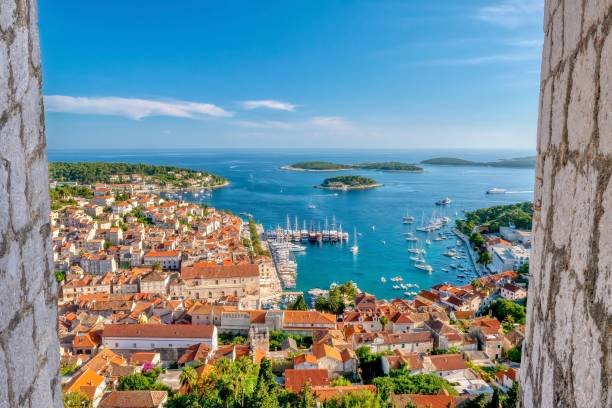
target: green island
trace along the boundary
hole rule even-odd
[[[489,232],[498,232],[501,225],[502,226],[516,225],[516,228],[530,230],[532,226],[533,208],[533,203],[529,202],[522,202],[516,204],[495,206],[487,208],[479,209],[474,211],[466,212],[464,220],[456,220],[456,226],[460,231],[469,236],[476,226],[483,226],[488,227]]]
[[[334,171],[360,169],[386,171],[401,172],[420,172],[424,170],[417,165],[395,161],[387,162],[374,162],[351,164],[342,164],[324,161],[304,161],[281,167],[286,170],[303,171]]]
[[[488,162],[480,162],[467,160],[458,158],[446,157],[442,157],[434,158],[422,161],[421,164],[456,166],[477,166],[500,167],[532,168],[535,167],[536,156],[527,156],[525,157],[521,157],[506,159],[500,159],[496,161]]]
[[[58,182],[71,182],[81,184],[93,184],[98,182],[107,183],[123,183],[128,182],[149,184],[164,189],[215,188],[228,185],[228,179],[211,173],[172,166],[161,166],[142,164],[95,162],[77,162],[73,163],[63,162],[54,162],[49,164],[49,176],[51,180]]]
[[[355,190],[375,188],[383,185],[376,182],[378,181],[366,177],[350,175],[352,176],[341,176],[329,178],[325,179],[320,185],[314,187],[320,188],[338,190]]]

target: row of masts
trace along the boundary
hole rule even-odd
[[[286,224],[285,228],[281,228],[279,225],[266,231],[267,238],[270,240],[280,240],[298,242],[308,241],[313,242],[340,242],[349,240],[349,236],[348,232],[344,232],[341,224],[338,225],[334,216],[330,225],[327,216],[322,227],[321,222],[315,223],[312,219],[308,227],[306,220],[302,220],[302,227],[300,230],[298,218],[296,215],[292,226],[289,215],[287,215]]]

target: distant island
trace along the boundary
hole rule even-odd
[[[228,185],[228,179],[211,173],[172,166],[162,166],[143,164],[97,162],[77,162],[73,163],[63,162],[54,162],[49,164],[49,176],[51,180],[62,183],[68,182],[87,185],[97,183],[134,183],[153,186],[157,188],[167,189],[213,188]]]
[[[386,171],[401,172],[419,172],[424,170],[421,167],[411,164],[393,161],[391,162],[375,162],[351,164],[341,164],[324,161],[304,161],[281,167],[286,170],[301,171],[336,171],[358,169]]]
[[[456,166],[478,166],[501,167],[531,168],[535,167],[536,156],[528,156],[526,157],[522,157],[506,159],[502,159],[491,162],[480,162],[467,160],[458,158],[442,157],[434,158],[422,161],[421,164]]]
[[[325,179],[319,186],[314,187],[319,188],[337,190],[357,190],[374,188],[382,186],[382,184],[377,183],[377,181],[373,179],[365,177],[359,176],[341,176],[329,178]]]

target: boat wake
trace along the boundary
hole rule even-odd
[[[506,191],[506,194],[519,194],[534,193],[534,191],[532,190],[520,190],[518,191]]]

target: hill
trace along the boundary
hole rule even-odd
[[[459,158],[445,157],[440,157],[421,161],[422,164],[456,166],[478,166],[501,167],[510,167],[531,168],[535,168],[535,156],[525,156],[527,157],[522,157],[506,159],[501,159],[491,162],[479,162],[467,160]]]

